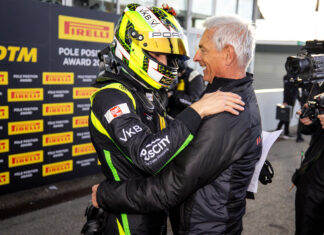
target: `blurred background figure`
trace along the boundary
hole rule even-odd
[[[289,105],[292,109],[291,108],[292,112],[294,110],[294,106],[297,99],[300,101],[300,99],[298,87],[295,83],[290,81],[290,77],[286,74],[283,78],[284,87],[283,100],[283,105],[285,106]],[[286,121],[284,121],[280,120],[277,126],[277,130],[280,130],[284,124],[284,135],[281,137],[284,139],[292,139],[295,137],[290,134],[289,126],[290,124],[290,120]],[[297,133],[296,142],[302,142],[303,138],[300,132],[300,128],[297,128]]]
[[[174,117],[184,109],[189,106],[194,102],[198,100],[204,91],[205,90],[205,86],[202,75],[197,71],[193,69],[188,66],[187,62],[183,61],[179,61],[178,83],[171,89],[169,90],[168,95],[169,98],[167,112],[170,116]]]

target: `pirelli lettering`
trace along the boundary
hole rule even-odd
[[[70,103],[59,103],[43,104],[43,116],[64,115],[69,114],[73,114],[74,112],[74,103],[72,102],[68,102]]]
[[[65,85],[74,84],[74,73],[53,72],[43,72],[42,76],[42,80],[44,85]]]
[[[0,141],[0,153],[9,152],[9,139],[3,139],[1,140]]]
[[[8,135],[29,134],[30,133],[32,133],[43,132],[44,128],[43,124],[43,120],[31,120],[33,121],[28,121],[10,122],[8,124]]]
[[[5,185],[10,183],[10,176],[9,172],[0,172],[0,186]]]
[[[82,41],[97,42],[108,43],[112,41],[113,37],[114,23],[112,22],[101,21],[97,20],[93,20],[82,18],[59,15],[59,36],[58,34],[59,39],[73,40]]]
[[[8,89],[8,102],[18,102],[37,101],[41,101],[44,99],[43,88],[23,88],[19,89]]]
[[[0,120],[4,119],[8,119],[9,117],[9,110],[8,106],[0,106]]]
[[[92,143],[87,143],[85,144],[73,145],[72,148],[72,155],[73,157],[77,156],[90,154],[95,153],[95,151],[94,147]]]
[[[0,71],[0,85],[8,85],[8,72],[6,71]]]
[[[58,162],[56,163],[46,164],[42,166],[42,176],[45,177],[47,176],[59,174],[67,172],[73,171],[73,160],[70,160],[66,161]]]
[[[61,132],[63,133],[47,134],[43,135],[43,145],[44,147],[48,146],[59,145],[64,144],[73,143],[73,132]]]
[[[89,117],[87,116],[75,116],[74,118],[73,116],[73,121],[72,126],[73,128],[77,128],[88,127],[89,121]]]
[[[97,88],[89,87],[74,87],[73,90],[73,99],[89,99],[92,94],[97,90]]]
[[[41,151],[36,151],[24,153],[16,154],[9,155],[9,168],[32,164],[39,163],[43,162],[44,158],[43,150],[39,150]]]

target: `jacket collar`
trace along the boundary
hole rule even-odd
[[[244,78],[240,79],[234,79],[224,78],[214,77],[212,84],[208,84],[205,93],[210,93],[218,90],[225,91],[232,91],[237,89],[234,88],[239,87],[245,87],[252,83],[253,81],[253,75],[249,73],[246,73],[246,75]]]

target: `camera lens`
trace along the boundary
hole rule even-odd
[[[311,64],[310,60],[308,58],[304,57],[300,57],[290,56],[292,57],[288,57],[286,62],[285,66],[287,73],[293,76],[296,76],[302,73],[308,72],[310,70]]]

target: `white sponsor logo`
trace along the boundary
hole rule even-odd
[[[144,157],[144,160],[147,161],[153,158],[162,151],[167,149],[167,145],[170,144],[170,140],[169,140],[168,136],[167,136],[162,139],[159,138],[154,141],[150,144],[146,146],[146,148],[141,150],[140,157]]]
[[[182,33],[176,32],[149,32],[149,37],[152,38],[182,38],[184,37]],[[171,29],[172,31],[172,28]]]
[[[109,123],[114,119],[128,113],[130,113],[130,111],[126,103],[124,103],[115,106],[108,110],[105,115],[104,115],[108,123]]]
[[[163,26],[160,22],[158,18],[147,8],[145,7],[141,7],[141,6],[137,8],[136,11],[138,11],[143,17],[152,28],[159,26]]]
[[[125,142],[130,138],[143,130],[140,126],[136,125],[132,127],[127,130],[123,129],[122,132],[123,132],[123,136],[122,138],[118,138],[121,140]]]

